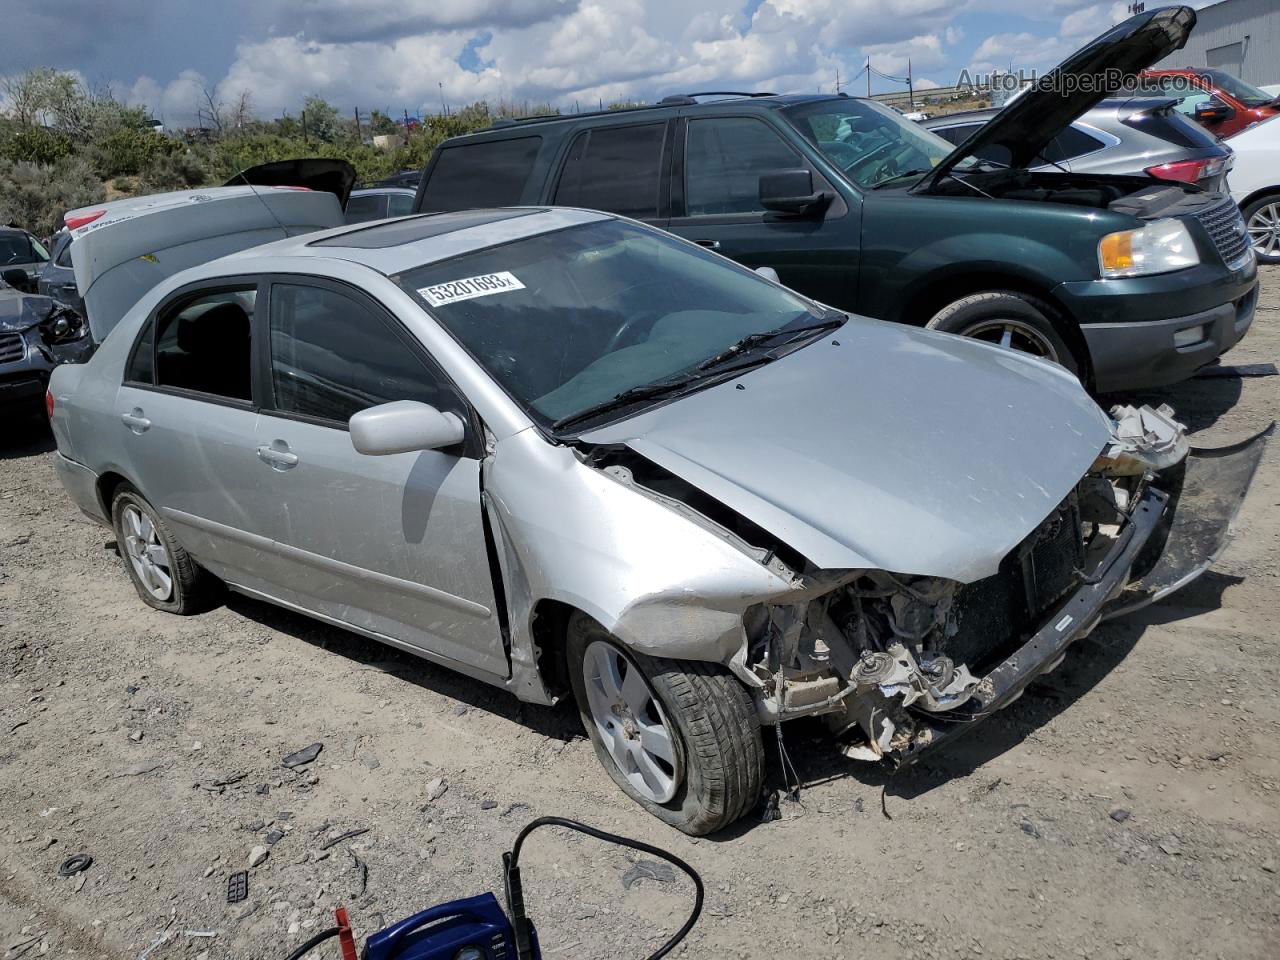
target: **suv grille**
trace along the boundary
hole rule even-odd
[[[0,334],[0,363],[8,363],[20,360],[25,356],[25,346],[21,334],[11,333],[9,334]]]
[[[1203,210],[1197,216],[1213,241],[1218,252],[1226,264],[1230,266],[1236,265],[1249,254],[1250,246],[1248,236],[1242,216],[1236,203],[1228,197],[1219,203]]]

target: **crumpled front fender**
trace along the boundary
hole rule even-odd
[[[517,694],[529,699],[545,699],[514,676],[536,664],[532,626],[533,609],[540,600],[557,600],[589,614],[630,647],[651,655],[730,664],[741,655],[746,639],[742,616],[751,605],[792,592],[799,586],[778,562],[768,566],[747,547],[709,521],[586,464],[570,448],[550,445],[531,430],[503,439],[486,465],[485,494],[499,548],[510,615],[513,674]]]

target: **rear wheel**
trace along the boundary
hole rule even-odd
[[[1054,322],[1051,309],[1045,303],[1027,295],[1010,291],[990,291],[972,294],[954,301],[937,312],[925,325],[930,329],[957,334],[1033,355],[1058,363],[1079,377],[1082,364]]]
[[[743,685],[719,664],[650,657],[628,650],[591,618],[577,612],[569,620],[567,649],[570,677],[582,721],[600,761],[616,784],[639,804],[670,825],[695,836],[720,830],[750,811],[762,796],[764,757],[759,721],[752,700]]]
[[[1280,194],[1272,194],[1260,198],[1247,205],[1242,211],[1251,244],[1259,261],[1263,263],[1273,264],[1280,263]]]
[[[175,538],[156,510],[128,483],[118,486],[112,499],[112,519],[118,548],[128,574],[142,600],[157,609],[182,615],[202,612],[216,600],[220,585],[212,575],[199,566]]]

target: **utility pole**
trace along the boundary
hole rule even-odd
[[[357,134],[357,139],[359,142],[363,142],[362,129],[361,125],[360,112],[358,107],[354,107],[354,112]]]
[[[871,76],[870,59],[868,55],[866,63],[867,93],[867,97],[871,98]]]
[[[839,69],[838,65],[835,69],[835,91],[838,96],[842,88],[841,87]]]
[[[909,57],[908,64],[908,77],[907,79],[909,91],[909,99],[912,112],[915,110],[911,60]]]
[[[443,115],[448,116],[448,108],[444,98],[442,81],[438,81],[438,86],[440,91]]]
[[[301,112],[301,124],[304,144],[308,143],[307,136],[306,113],[303,109]]]

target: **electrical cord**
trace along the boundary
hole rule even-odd
[[[320,932],[301,945],[292,953],[285,960],[299,960],[309,952],[321,943],[333,937],[338,936],[340,928],[335,926]]]
[[[606,832],[576,821],[560,817],[540,817],[526,825],[517,836],[511,851],[503,855],[506,892],[516,939],[517,960],[531,960],[534,956],[532,923],[526,915],[518,865],[519,856],[524,842],[528,835],[538,828],[545,826],[561,826],[609,843],[637,850],[666,861],[679,869],[691,879],[695,888],[695,897],[692,911],[681,927],[656,951],[646,960],[660,960],[685,938],[699,917],[703,906],[704,890],[701,878],[692,867],[671,853],[642,842]]]

